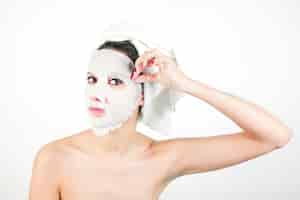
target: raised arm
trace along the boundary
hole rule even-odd
[[[188,138],[178,138],[165,141],[161,143],[162,148],[168,148],[171,153],[176,156],[177,161],[170,176],[174,177],[194,173],[209,171],[223,168],[252,159],[281,147],[287,144],[292,136],[292,131],[277,118],[273,116],[265,110],[255,104],[232,95],[227,94],[190,78],[184,76],[178,84],[178,89],[183,91],[206,102],[227,116],[243,129],[244,131],[239,132],[213,136]]]
[[[263,142],[271,144],[280,147],[284,145],[289,141],[292,136],[292,130],[284,124],[277,118],[269,112],[266,111],[266,110],[254,103],[233,95],[218,90],[196,80],[193,80],[187,77],[183,77],[180,82],[179,89],[199,99],[204,101],[228,117],[247,133],[251,138],[255,138]]]
[[[50,143],[45,145],[38,151],[36,155],[33,163],[32,174],[30,182],[29,200],[59,200],[59,168],[58,170],[59,162],[57,158],[55,149]]]
[[[177,66],[175,60],[163,54],[158,49],[151,49],[138,58],[135,64],[137,70],[134,74],[133,79],[139,82],[153,81],[161,84],[184,92],[204,101],[228,117],[240,127],[244,130],[241,132],[215,136],[190,138],[178,138],[161,142],[156,146],[165,152],[172,153],[168,155],[177,161],[171,169],[169,173],[170,177],[174,177],[186,174],[208,171],[222,168],[236,164],[256,157],[262,155],[275,149],[283,147],[289,141],[292,136],[292,131],[277,118],[259,106],[236,96],[225,93],[200,82],[187,77]],[[156,64],[159,68],[158,73],[153,75],[145,73],[140,73],[145,67]]]

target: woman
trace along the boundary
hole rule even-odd
[[[114,58],[134,63],[133,68],[118,68],[118,63],[106,66],[90,65],[88,77],[88,100],[95,105],[104,105],[111,110],[111,116],[105,113],[104,107],[90,110],[90,114],[96,120],[91,129],[84,130],[74,135],[53,141],[43,146],[37,153],[34,161],[30,187],[30,200],[95,200],[106,199],[151,200],[158,199],[160,194],[171,181],[180,176],[225,168],[257,157],[282,147],[287,144],[292,135],[291,130],[269,113],[256,105],[218,90],[188,77],[178,68],[173,60],[156,49],[151,49],[139,57],[133,44],[129,40],[119,42],[107,42],[98,49],[100,62],[105,63],[110,62],[114,63]],[[245,131],[217,136],[190,138],[180,138],[158,141],[148,137],[136,131],[136,125],[143,103],[143,93],[138,87],[147,81],[153,81],[203,100],[227,116]],[[117,71],[122,71],[124,80],[111,78],[105,83],[104,73],[108,74]],[[155,65],[159,67],[159,72],[152,74],[145,73],[145,66]],[[93,91],[105,94],[102,99],[92,95]],[[125,100],[120,102],[119,93]],[[108,99],[105,95],[109,93],[112,98]],[[99,83],[98,88],[94,85]],[[109,107],[110,103],[115,106]]]

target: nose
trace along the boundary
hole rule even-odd
[[[92,101],[96,101],[102,103],[108,103],[108,100],[106,96],[104,99],[101,99],[95,96],[91,96],[93,97],[90,97]]]
[[[98,97],[94,96],[93,95],[90,99],[94,101],[102,102]]]

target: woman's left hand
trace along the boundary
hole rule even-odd
[[[157,82],[166,87],[169,88],[179,89],[181,80],[182,80],[187,77],[186,76],[178,67],[176,62],[173,58],[161,53],[158,49],[154,48],[144,52],[136,61],[135,63],[135,67],[132,74],[132,80],[136,81],[137,82]],[[154,73],[155,74],[145,72],[145,67],[150,67],[153,66],[157,66],[158,68],[158,72]]]

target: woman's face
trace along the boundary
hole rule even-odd
[[[135,82],[130,79],[131,69],[134,65],[128,56],[118,51],[110,49],[100,49],[102,50],[97,50],[91,59],[88,66],[87,83],[85,91],[87,107],[92,126],[99,129],[112,127],[121,124],[127,120],[139,106],[141,94],[141,84]],[[92,109],[91,107],[94,107],[98,109]]]

